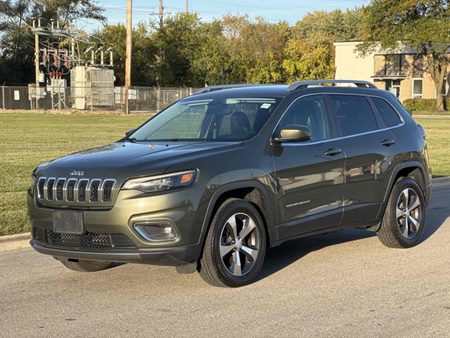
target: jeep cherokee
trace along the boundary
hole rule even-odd
[[[147,263],[178,266],[179,271],[189,272],[197,270],[206,281],[217,286],[241,286],[255,281],[263,265],[266,249],[291,239],[353,227],[365,228],[376,232],[382,243],[389,247],[406,248],[420,243],[424,229],[426,206],[431,194],[431,180],[424,129],[417,125],[402,105],[392,94],[364,81],[322,80],[297,82],[291,85],[245,85],[209,87],[168,107],[118,141],[108,145],[68,155],[39,165],[32,174],[33,183],[28,192],[28,203],[32,229],[31,246],[39,252],[53,256],[70,269],[80,271],[98,271],[120,263]]]

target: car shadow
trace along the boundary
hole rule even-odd
[[[309,254],[310,253],[330,246],[364,239],[376,236],[376,234],[362,229],[347,229],[331,233],[307,237],[289,241],[267,251],[264,266],[259,279],[263,279],[281,270]],[[450,178],[446,177],[433,180],[433,192],[432,197],[427,209],[426,222],[426,226],[423,235],[423,241],[432,236],[442,226],[446,219],[450,217]]]
[[[372,237],[377,235],[375,233],[360,229],[347,229],[321,235],[316,235],[288,241],[276,247],[272,248],[267,251],[263,269],[260,275],[260,279],[263,279],[281,270],[309,254],[312,252],[331,246]]]
[[[433,179],[433,183],[432,196],[429,204],[427,208],[426,222],[426,226],[424,231],[424,235],[423,239],[425,240],[432,236],[442,225],[445,220],[450,216],[450,177],[443,177],[439,178]]]

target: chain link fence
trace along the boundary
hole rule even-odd
[[[125,112],[125,87],[79,87],[61,87],[53,85],[46,88],[39,88],[37,92],[34,86],[0,86],[0,109],[9,110],[32,110],[36,109],[53,110],[66,110],[116,111]],[[183,87],[166,88],[168,87],[131,87],[128,94],[129,102],[129,109],[131,113],[152,113],[157,112],[183,97],[193,94],[197,90],[193,88]]]

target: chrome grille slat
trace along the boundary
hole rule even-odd
[[[99,179],[92,179],[90,182],[88,191],[89,191],[88,197],[89,196],[88,200],[91,202],[98,202],[99,200],[100,191],[99,190],[101,186],[101,180]]]
[[[44,202],[51,202],[56,205],[71,205],[79,203],[89,206],[90,204],[95,205],[106,205],[111,203],[113,191],[116,181],[109,178],[105,179],[95,178],[90,179],[86,178],[60,177],[42,177],[37,180],[36,186],[37,196],[37,200]]]
[[[77,201],[80,202],[86,202],[87,199],[89,180],[85,179],[80,179],[77,186]]]
[[[55,198],[57,201],[61,201],[65,200],[64,191],[66,180],[65,178],[58,178],[56,181],[56,183],[54,189],[54,194]]]
[[[105,179],[102,184],[101,188],[102,194],[102,201],[105,202],[110,202],[112,199],[112,189],[115,183],[115,180],[109,179]]]
[[[67,180],[65,191],[66,189],[66,200],[69,202],[74,202],[75,200],[75,188],[78,180],[74,178],[71,178]]]
[[[40,199],[44,199],[45,193],[46,177],[41,177],[38,181],[37,186],[38,198]]]
[[[49,199],[50,201],[54,199],[54,187],[56,179],[57,178],[52,177],[47,180],[45,187],[46,192],[45,195],[48,201]]]

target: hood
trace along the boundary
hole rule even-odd
[[[164,172],[170,165],[181,160],[185,157],[191,159],[206,156],[217,151],[223,151],[227,148],[233,149],[237,147],[240,143],[204,142],[195,142],[151,143],[142,143],[119,142],[71,154],[64,156],[38,166],[36,173],[39,176],[46,176],[65,177],[74,176],[97,177],[117,177],[125,174],[128,176],[136,176],[150,174],[158,174]]]

